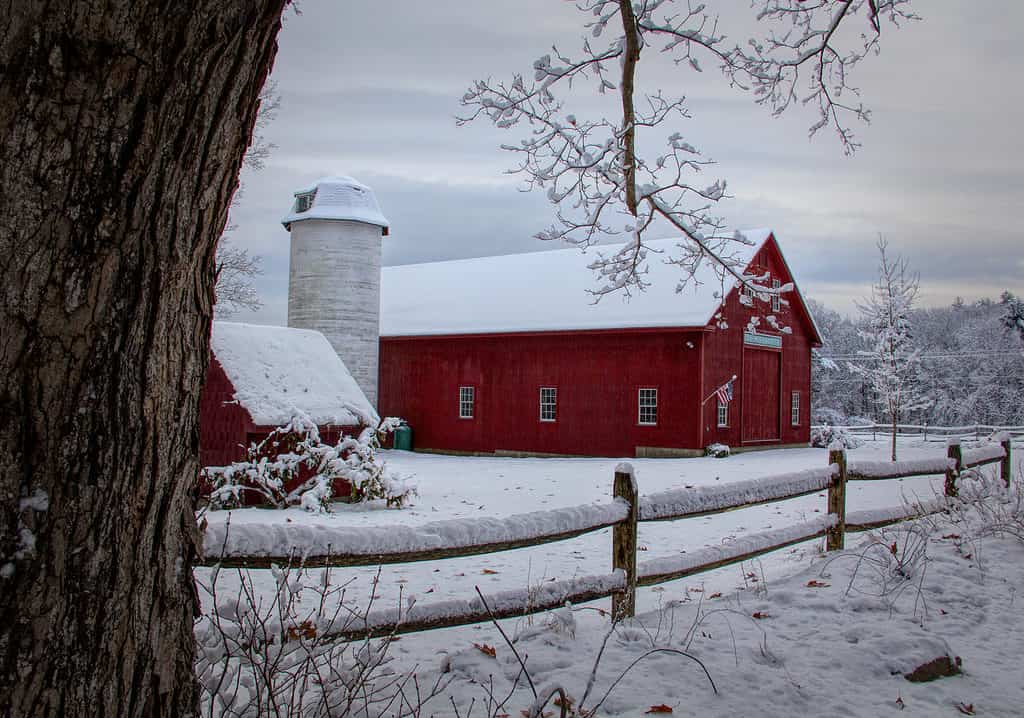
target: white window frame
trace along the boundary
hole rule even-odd
[[[791,394],[791,425],[796,426],[800,426],[800,408],[801,392],[797,391],[793,391]]]
[[[728,428],[729,424],[729,404],[718,400],[717,407],[717,428]]]
[[[295,213],[303,213],[308,211],[312,208],[315,196],[315,191],[311,192],[307,192],[296,195]]]
[[[546,423],[554,423],[557,419],[557,387],[546,386],[539,389],[539,421]]]
[[[771,308],[773,312],[779,312],[781,309],[781,300],[778,291],[781,287],[781,280],[777,279],[772,279],[772,288],[777,291],[771,295]]]
[[[475,386],[460,386],[458,395],[459,405],[459,419],[475,419]]]
[[[656,426],[658,422],[658,389],[655,387],[642,387],[638,389],[638,425],[645,426]],[[647,416],[648,420],[645,420],[645,410],[647,410]]]
[[[755,292],[753,286],[748,283],[744,283],[740,295],[740,303],[746,306],[753,306]]]

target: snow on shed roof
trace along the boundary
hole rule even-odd
[[[372,188],[348,176],[339,175],[323,177],[311,185],[294,191],[295,199],[291,211],[281,220],[287,230],[293,222],[312,219],[357,221],[382,227],[387,232],[390,223],[382,214]],[[312,194],[312,203],[304,207],[305,198]]]
[[[288,422],[298,410],[305,413],[318,425],[334,424],[339,425],[376,424],[379,420],[377,414],[335,350],[321,332],[293,328],[214,321],[211,338],[211,350],[235,388],[235,398],[249,413],[254,423],[263,426],[279,426]]]
[[[576,248],[391,267],[383,269],[382,286],[381,336],[401,336],[657,327],[705,327],[717,311],[722,299],[736,283],[731,276],[722,281],[710,260],[701,264],[694,275],[700,284],[689,283],[679,294],[675,290],[682,276],[680,267],[666,263],[664,258],[678,254],[676,238],[647,242],[649,271],[645,278],[651,286],[627,299],[617,294],[604,297],[597,304],[587,290],[594,288],[594,272],[587,267],[594,259],[593,253],[583,254]],[[773,233],[768,228],[741,232],[748,243],[737,243],[730,249],[735,259],[745,267]]]

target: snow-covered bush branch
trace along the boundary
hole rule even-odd
[[[862,444],[861,440],[843,428],[824,423],[823,425],[812,427],[810,438],[810,443],[812,447],[829,448],[836,445],[846,449],[853,449],[858,447]]]
[[[848,0],[844,1],[760,0],[754,3],[759,34],[733,45],[720,28],[720,16],[705,5],[659,0],[582,0],[578,9],[592,16],[579,56],[573,57],[555,48],[534,62],[532,76],[515,74],[510,81],[478,80],[461,98],[469,112],[458,120],[461,124],[485,117],[500,128],[528,125],[530,134],[518,144],[502,145],[518,159],[512,172],[523,175],[527,189],[544,188],[556,209],[557,222],[536,236],[589,247],[610,234],[626,238],[614,253],[600,253],[590,267],[601,277],[594,296],[644,289],[649,250],[644,240],[652,226],[669,227],[681,237],[676,255],[662,258],[682,268],[679,290],[694,280],[694,269],[704,261],[715,261],[721,279],[728,275],[745,284],[756,284],[758,298],[780,293],[743,274],[734,246],[744,238],[730,233],[712,209],[726,194],[725,180],[699,181],[710,161],[671,124],[690,115],[684,97],[639,88],[636,69],[645,50],[662,53],[679,65],[701,73],[703,61],[717,64],[729,85],[749,91],[778,115],[795,103],[817,106],[818,116],[809,133],[832,124],[847,153],[857,146],[846,117],[867,121],[870,113],[862,104],[846,99],[859,93],[850,83],[850,72],[867,55],[877,51],[883,20],[896,25],[913,17],[907,0]],[[587,118],[565,110],[572,88],[591,82],[599,94],[614,93],[621,102],[614,116]],[[639,152],[640,135],[659,135],[665,149],[652,155]],[[844,31],[858,15],[869,27],[857,38]]]
[[[211,485],[210,504],[214,509],[237,506],[246,494],[254,494],[270,505],[279,508],[298,505],[309,511],[325,511],[339,480],[351,485],[351,498],[356,501],[383,500],[390,506],[400,507],[415,493],[414,489],[388,469],[377,455],[383,437],[402,424],[399,418],[386,418],[376,427],[366,427],[355,437],[346,435],[335,445],[322,443],[317,425],[306,415],[296,414],[289,423],[274,430],[263,440],[248,447],[246,460],[226,467],[211,467],[204,470],[205,478]]]
[[[413,670],[395,669],[389,652],[394,636],[350,642],[336,640],[337,633],[361,629],[374,600],[364,610],[354,606],[346,595],[349,583],[333,584],[330,568],[314,572],[286,565],[272,569],[274,589],[269,593],[259,590],[249,572],[237,570],[237,582],[225,581],[218,566],[196,580],[206,607],[194,626],[197,647],[196,666],[202,715],[245,718],[295,716],[314,718],[353,715],[417,715],[422,704],[442,693],[452,677],[440,673],[429,686],[421,683]]]

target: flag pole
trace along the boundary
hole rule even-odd
[[[732,375],[729,380],[718,387],[706,398],[702,401],[701,406],[703,407],[711,398],[715,396],[720,388],[736,380],[738,375]]]

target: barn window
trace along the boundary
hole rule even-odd
[[[781,301],[778,292],[781,286],[781,281],[777,279],[772,279],[772,288],[777,291],[771,295],[771,308],[773,312],[779,312],[781,307]]]
[[[542,387],[540,390],[540,421],[545,422],[554,422],[556,419],[557,405],[557,388],[551,387]]]
[[[638,423],[642,425],[657,425],[657,388],[639,388],[638,401],[639,408],[638,417]]]
[[[719,401],[717,405],[717,426],[721,428],[728,427],[728,404],[723,402]]]
[[[794,427],[800,424],[800,392],[794,391],[791,395],[791,423]]]
[[[752,285],[748,283],[744,283],[740,297],[740,303],[749,306],[753,306],[753,302],[755,293]]]
[[[462,419],[470,419],[474,418],[475,400],[475,387],[469,386],[461,386],[459,389],[459,417]]]

